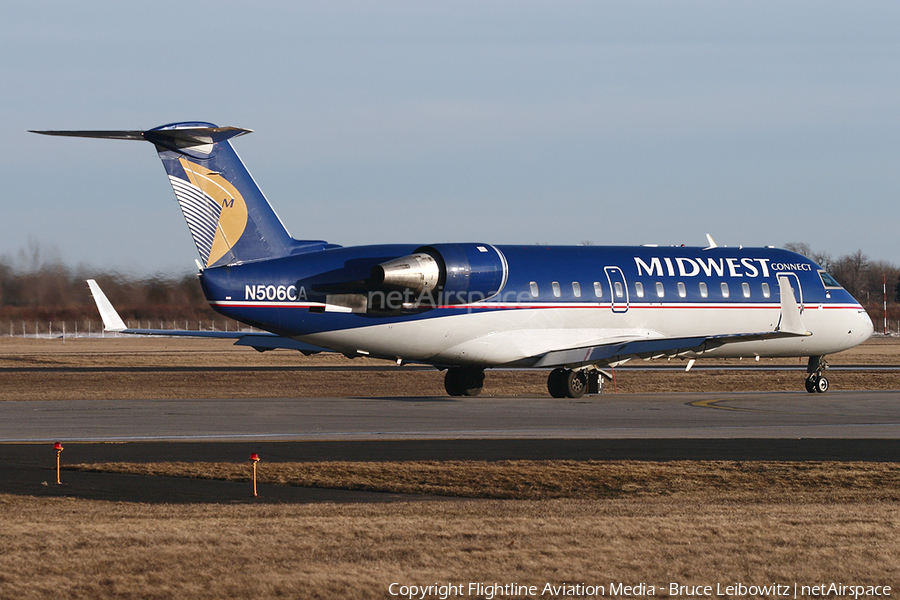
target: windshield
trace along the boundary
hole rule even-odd
[[[842,287],[831,275],[824,271],[819,271],[820,277],[825,288],[840,288]]]

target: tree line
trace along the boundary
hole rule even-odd
[[[885,285],[887,289],[887,300],[892,303],[900,302],[900,267],[886,261],[872,259],[860,250],[834,259],[829,253],[813,250],[808,243],[790,243],[785,245],[785,249],[804,255],[816,262],[831,275],[864,306],[874,303],[883,306]]]
[[[17,261],[0,256],[0,321],[76,321],[97,320],[98,314],[85,280],[91,277],[96,280],[125,321],[149,321],[155,323],[181,323],[222,319],[206,303],[196,275],[157,274],[140,276],[115,272],[97,272],[84,267],[70,268],[57,256],[46,257],[38,247],[21,252]],[[815,250],[805,243],[788,243],[785,248],[809,257],[825,269],[846,289],[865,306],[879,331],[883,316],[883,280],[887,280],[888,300],[888,320],[900,321],[900,268],[886,261],[873,259],[860,251],[834,258],[827,253]]]
[[[0,256],[0,321],[65,321],[77,322],[91,319],[96,320],[99,316],[86,282],[90,278],[95,279],[124,320],[145,320],[173,322],[210,320],[219,317],[206,302],[196,275],[181,275],[159,274],[140,276],[115,272],[99,272],[85,267],[69,268],[57,257],[44,258],[39,249],[31,248],[27,259],[22,258],[27,254],[22,252],[17,261]]]

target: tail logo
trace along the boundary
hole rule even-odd
[[[217,172],[205,168],[180,157],[179,161],[189,181],[170,175],[170,181],[200,255],[206,267],[213,265],[229,253],[244,232],[248,219],[248,211],[245,201],[237,189]]]

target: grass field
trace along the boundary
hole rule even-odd
[[[857,585],[892,585],[900,582],[900,515],[896,465],[882,465],[882,473],[869,473],[869,465],[730,465],[678,464],[668,473],[665,465],[643,466],[653,484],[644,490],[631,464],[617,465],[631,483],[612,497],[527,500],[462,500],[389,504],[305,505],[154,505],[0,496],[2,554],[0,558],[0,589],[4,598],[387,598],[391,583],[420,585],[474,582],[533,585],[572,583],[668,586],[672,582],[684,584],[811,585],[834,582]],[[721,472],[741,473],[738,484],[715,485]],[[666,597],[667,590],[657,588],[655,595]]]
[[[603,585],[609,598],[612,583],[654,585],[654,596],[669,597],[669,584],[817,585],[835,583],[900,587],[900,463],[646,462],[514,462],[498,463],[260,463],[260,479],[273,483],[438,494],[439,500],[380,504],[212,504],[196,505],[150,504],[0,495],[0,598],[391,598],[391,584],[417,585],[487,583],[537,585],[538,595],[503,595],[496,598],[569,596],[539,595],[545,583]],[[217,397],[223,390],[258,395],[298,395],[333,383],[336,374],[284,371],[206,372],[199,383],[194,372],[142,372],[134,367],[288,366],[346,359],[331,357],[302,358],[295,353],[258,353],[225,345],[173,340],[26,340],[0,340],[0,395],[3,399],[105,397]],[[356,394],[442,394],[439,372],[372,372],[374,379],[360,381],[358,372],[337,375],[354,381]],[[163,463],[83,465],[79,468],[188,477],[248,478],[247,465]],[[899,364],[900,343],[876,339],[851,354],[835,356],[831,364]],[[544,379],[521,383],[522,374],[490,373],[488,393],[544,393]],[[712,372],[662,375],[706,389],[743,383]],[[760,385],[802,385],[802,373],[748,373]],[[651,386],[654,374],[621,370],[620,386]],[[859,389],[900,388],[895,372],[880,383],[862,378]],[[833,374],[834,387],[851,387],[844,372]],[[87,368],[78,372],[34,370],[59,367]],[[490,594],[468,593],[449,597],[489,598]],[[90,370],[123,366],[121,371]]]

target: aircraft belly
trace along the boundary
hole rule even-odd
[[[598,310],[587,311],[583,309],[516,309],[512,310],[497,310],[414,321],[389,323],[303,336],[303,340],[349,352],[364,351],[373,355],[439,364],[461,364],[498,365],[511,363],[539,355],[551,350],[594,343],[606,336],[620,334],[614,324],[605,322]],[[603,318],[608,316],[609,309],[602,311]]]
[[[608,307],[551,308],[494,310],[411,321],[397,321],[302,336],[303,341],[332,348],[350,354],[358,353],[387,358],[438,364],[465,364],[487,366],[514,364],[525,366],[547,352],[600,345],[623,339],[652,339],[774,331],[778,325],[779,310],[771,307],[741,310],[739,316],[733,308],[714,307],[697,309],[633,306],[627,313],[612,313]],[[865,315],[849,309],[835,310],[807,307],[803,314],[804,325],[812,332],[811,336],[730,343],[697,356],[708,357],[801,356],[828,354],[852,347],[868,337],[871,332],[871,323]]]

